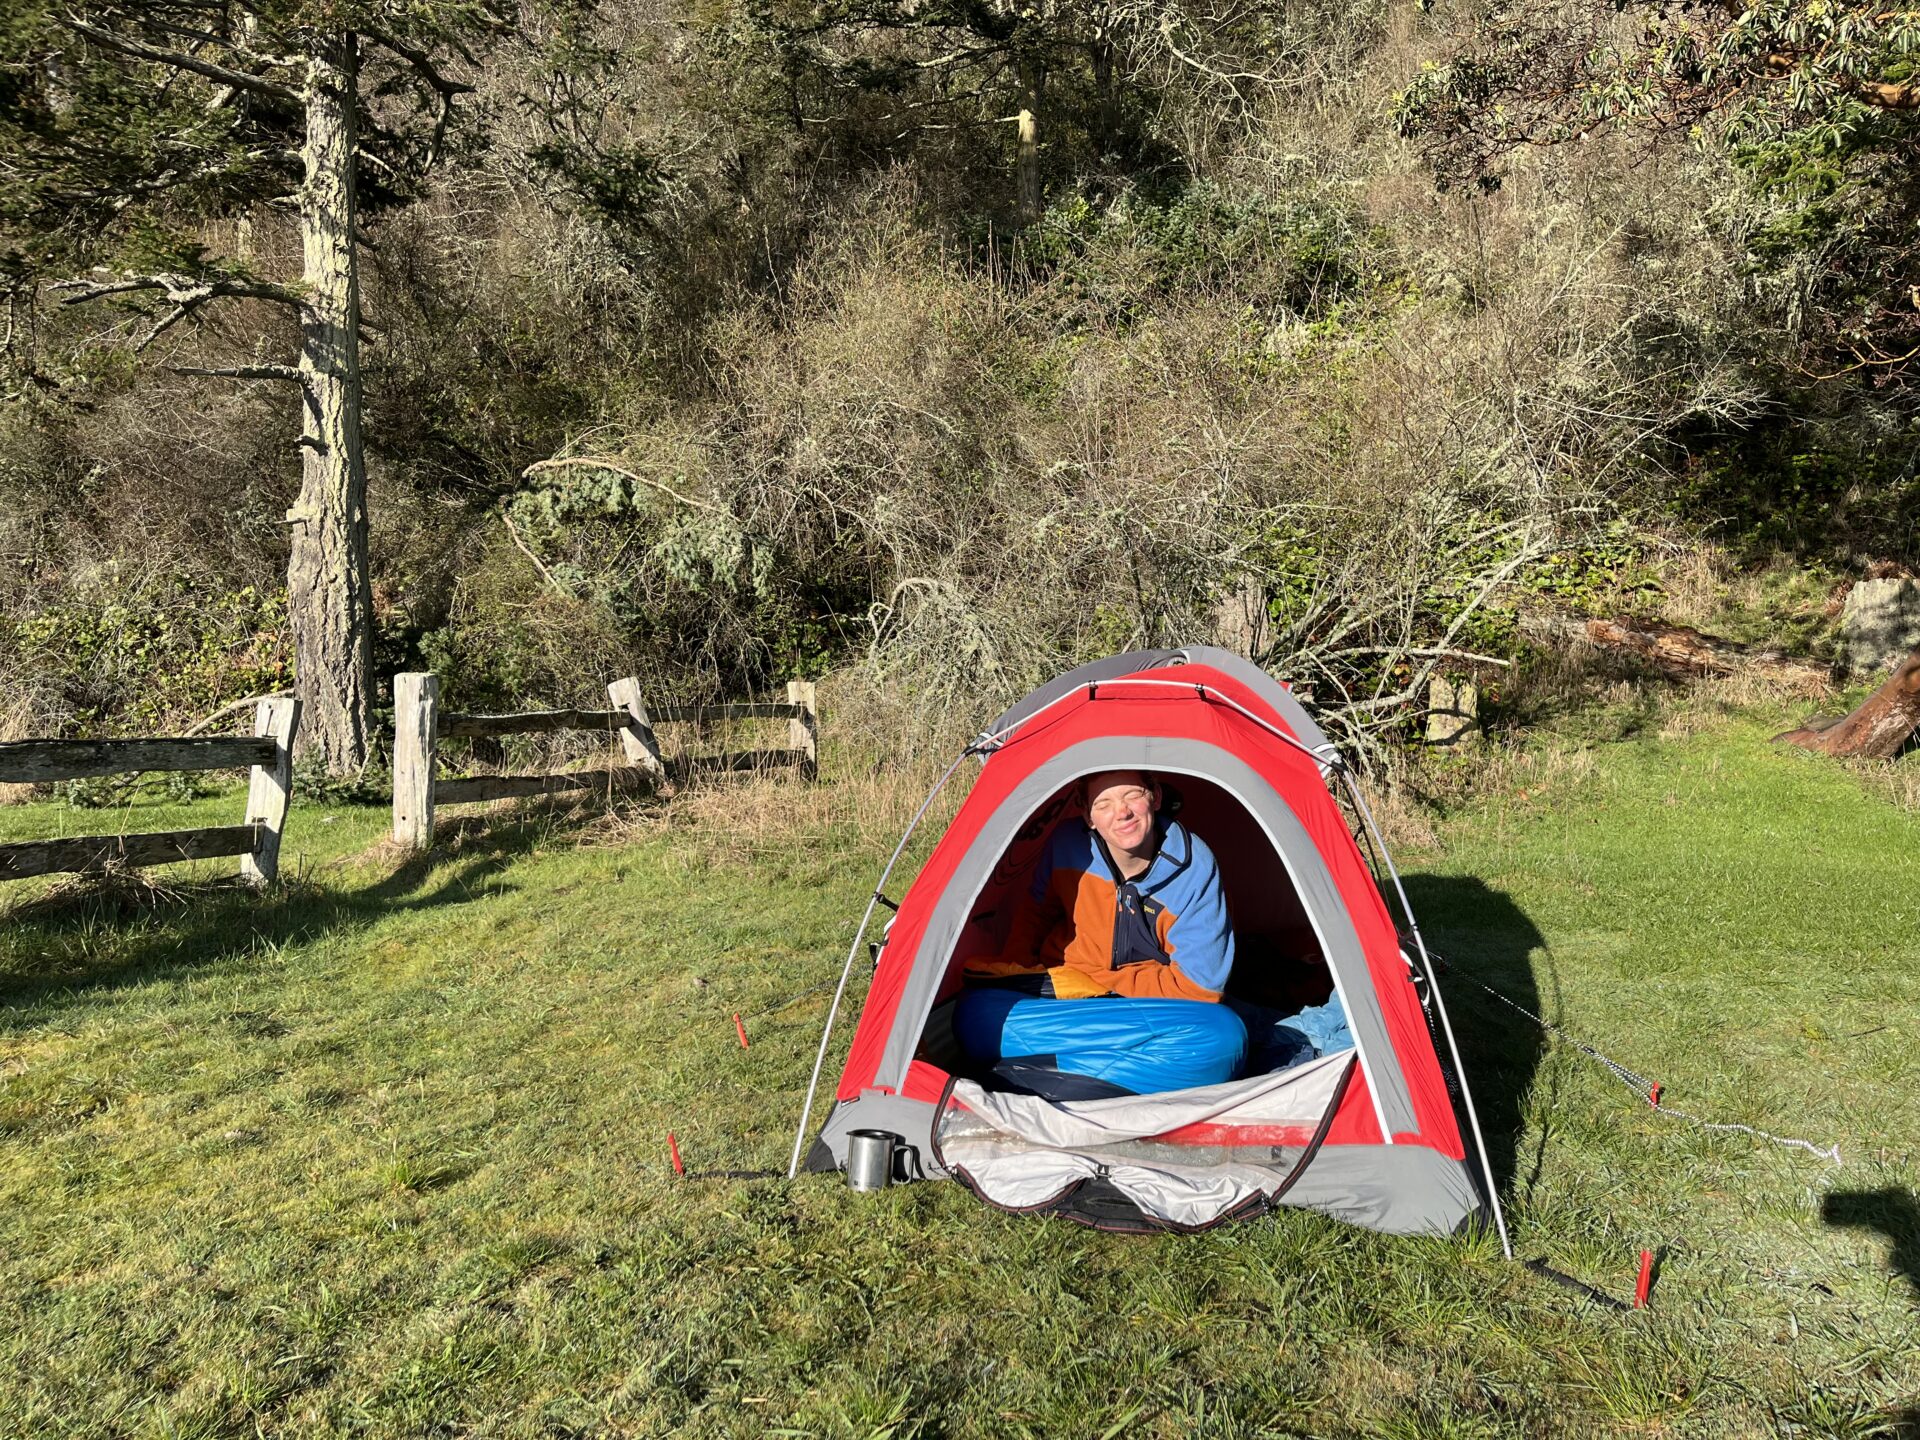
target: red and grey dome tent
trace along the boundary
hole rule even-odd
[[[956,1177],[1003,1209],[1051,1211],[1114,1227],[1192,1229],[1285,1202],[1393,1233],[1447,1233],[1489,1218],[1506,1237],[1474,1112],[1425,948],[1362,795],[1338,752],[1288,689],[1246,660],[1213,646],[1125,653],[1063,674],[1008,711],[956,761],[983,760],[973,787],[889,923],[831,1111],[805,1162],[810,1170],[842,1168],[851,1131],[874,1128],[899,1136],[929,1178]],[[1066,1102],[990,1091],[972,1079],[949,1024],[967,958],[998,952],[1016,895],[1053,827],[1078,805],[1081,777],[1124,767],[1150,772],[1179,797],[1181,819],[1217,856],[1239,948],[1230,993],[1277,1007],[1341,998],[1354,1046],[1284,1070],[1168,1094]],[[841,999],[887,877],[883,875],[840,980],[813,1076],[817,1088]],[[798,1172],[815,1094],[810,1087],[789,1173]],[[1381,890],[1390,886],[1408,927],[1401,935]],[[1387,868],[1378,883],[1361,846],[1364,839]],[[1337,795],[1344,795],[1357,823],[1351,831]]]

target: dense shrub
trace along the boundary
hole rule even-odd
[[[1641,572],[1650,521],[1690,539],[1723,519],[1756,552],[1791,543],[1851,566],[1913,548],[1912,483],[1867,380],[1790,381],[1772,354],[1798,303],[1770,248],[1767,213],[1714,154],[1628,155],[1604,139],[1516,161],[1496,194],[1442,194],[1386,120],[1386,99],[1419,70],[1422,22],[1368,1],[1212,18],[1174,52],[1151,26],[1130,34],[1125,64],[1075,49],[1076,14],[1055,16],[1039,165],[1048,203],[1033,224],[1016,223],[1006,65],[979,57],[980,89],[960,85],[919,14],[714,5],[687,19],[628,4],[531,6],[478,81],[488,143],[461,151],[406,213],[372,217],[363,278],[378,670],[432,666],[459,706],[592,703],[613,674],[638,673],[656,694],[722,695],[846,667],[909,742],[966,732],[1033,681],[1103,650],[1223,637],[1306,686],[1350,733],[1392,733],[1431,670],[1510,658],[1526,606],[1654,606]],[[293,394],[176,375],[167,366],[286,347],[285,321],[241,308],[132,357],[124,325],[27,306],[47,367],[14,385],[0,414],[0,672],[9,730],[144,728],[286,680],[275,593],[297,471]],[[266,211],[208,228],[209,246],[243,249],[264,274],[294,272],[294,236]]]
[[[229,702],[287,688],[291,679],[291,643],[286,628],[285,591],[212,591],[181,575],[144,583],[110,563],[42,608],[14,617],[0,617],[0,685],[34,701],[33,712],[16,715],[13,728],[34,733],[52,729],[83,735],[119,728],[152,732],[210,712]]]

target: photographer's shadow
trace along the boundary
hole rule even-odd
[[[1488,1160],[1502,1197],[1512,1198],[1530,1188],[1539,1175],[1540,1153],[1523,1157],[1526,1103],[1545,1049],[1545,1033],[1532,1021],[1479,988],[1486,984],[1528,1011],[1540,1013],[1541,1003],[1534,958],[1537,951],[1544,967],[1547,960],[1546,940],[1528,916],[1505,894],[1471,877],[1412,873],[1402,878],[1408,899],[1439,967],[1439,982],[1486,1147]]]
[[[1878,1231],[1891,1241],[1890,1265],[1906,1281],[1916,1305],[1920,1305],[1920,1199],[1910,1190],[1898,1186],[1869,1191],[1840,1191],[1828,1193],[1822,1204],[1822,1219],[1831,1226]],[[1887,1416],[1892,1428],[1885,1433],[1899,1440],[1920,1440],[1920,1403],[1914,1403]]]

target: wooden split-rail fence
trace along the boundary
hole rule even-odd
[[[562,709],[512,714],[482,714],[441,711],[438,678],[428,671],[395,675],[393,839],[404,847],[425,849],[432,844],[437,809],[449,805],[585,791],[612,793],[652,790],[668,779],[681,780],[702,770],[732,771],[792,768],[808,781],[818,777],[816,689],[812,682],[789,681],[786,702],[645,705],[636,677],[624,677],[608,686],[609,710]],[[439,776],[439,746],[442,739],[496,739],[508,735],[598,730],[619,739],[625,764],[588,770],[528,775]],[[663,756],[655,727],[671,723],[703,724],[744,719],[787,720],[789,741],[785,748],[710,755]]]
[[[0,743],[0,784],[33,784],[102,777],[132,772],[189,772],[251,767],[251,776],[244,823],[174,831],[89,836],[0,844],[0,880],[239,855],[241,876],[259,886],[275,880],[290,797],[293,746],[299,718],[299,701],[288,695],[259,701],[254,736],[198,736],[86,741],[37,739]]]

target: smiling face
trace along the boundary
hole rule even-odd
[[[1138,770],[1107,771],[1090,777],[1085,782],[1089,824],[1115,854],[1143,855],[1151,849],[1154,830],[1154,817],[1161,799],[1158,785]]]

